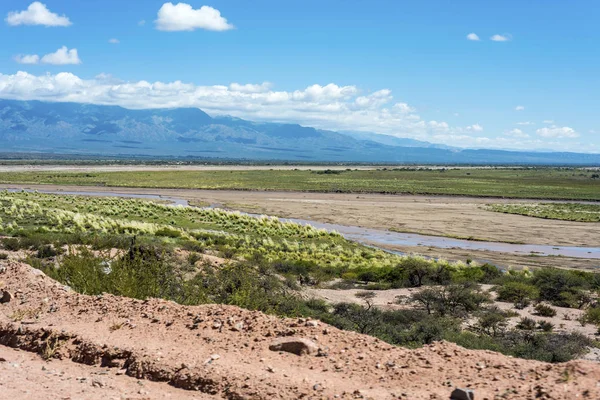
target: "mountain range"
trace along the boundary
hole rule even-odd
[[[254,122],[227,116],[212,117],[199,108],[131,110],[116,106],[30,101],[0,100],[0,152],[44,153],[102,156],[141,156],[156,157],[299,161],[416,163],[489,164],[523,164],[600,165],[600,154],[588,154],[557,152],[534,152],[462,149],[411,139],[365,132],[335,132],[292,124]]]

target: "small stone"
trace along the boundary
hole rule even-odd
[[[242,322],[238,322],[234,324],[231,329],[232,331],[236,331],[238,332],[243,330],[244,328],[244,323]]]
[[[310,327],[318,327],[319,325],[318,321],[310,320],[305,323],[305,326]]]
[[[12,300],[13,296],[10,292],[2,290],[0,290],[0,304],[8,303]]]
[[[92,386],[94,387],[101,388],[105,386],[104,382],[96,379],[92,381]]]
[[[475,399],[473,390],[459,388],[455,388],[453,392],[452,392],[450,396],[450,400],[473,400]]]
[[[308,339],[291,337],[287,337],[276,340],[268,347],[272,351],[280,351],[292,353],[300,356],[303,355],[317,353],[319,348],[316,343]]]
[[[275,372],[274,368],[271,366],[267,366],[266,369],[268,372],[273,373]]]

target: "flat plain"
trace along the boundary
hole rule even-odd
[[[85,172],[39,171],[31,172],[4,172],[0,174],[0,183],[72,185],[93,186],[227,190],[292,191],[309,192],[448,195],[479,197],[517,198],[600,201],[600,180],[594,171],[584,169],[550,168],[414,168],[399,168],[383,167],[375,169],[354,169],[350,167],[343,169],[282,169],[275,167],[271,169],[205,170],[170,170],[101,172],[92,170]]]

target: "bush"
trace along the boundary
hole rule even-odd
[[[553,317],[557,315],[557,313],[555,309],[550,306],[546,305],[547,304],[540,303],[535,306],[535,314],[544,317]]]
[[[590,300],[584,294],[584,290],[589,289],[589,274],[583,272],[564,270],[553,268],[544,268],[535,270],[532,278],[532,282],[539,290],[539,298],[561,307],[582,307]]]
[[[536,326],[536,322],[534,319],[526,317],[522,317],[516,326],[517,329],[531,331],[535,330]]]
[[[54,257],[58,255],[58,251],[51,245],[43,245],[38,249],[36,257],[41,259]]]
[[[582,323],[584,324],[588,323],[600,326],[600,307],[591,307],[587,309],[582,317]]]
[[[8,259],[8,254],[6,253],[0,253],[0,260],[4,260]]]
[[[520,282],[507,282],[496,289],[499,301],[511,302],[515,304],[515,307],[521,309],[526,307],[530,304],[532,300],[538,298],[539,292],[535,286]]]
[[[552,332],[554,329],[554,324],[551,323],[547,321],[539,321],[538,324],[538,328],[547,333]]]
[[[160,229],[155,232],[155,235],[158,236],[172,238],[177,238],[181,237],[181,232],[175,229],[171,229],[166,227]]]

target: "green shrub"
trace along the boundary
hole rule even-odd
[[[159,236],[171,238],[177,238],[181,237],[181,233],[180,231],[175,229],[171,229],[167,227],[165,227],[156,231],[154,235]]]
[[[588,324],[593,324],[599,326],[600,326],[600,307],[589,307],[585,312],[582,319],[583,324],[590,323]]]
[[[516,308],[524,308],[530,304],[532,300],[538,298],[539,292],[535,286],[520,282],[507,282],[496,288],[499,301],[510,302],[514,303]]]
[[[535,306],[535,314],[544,317],[553,317],[557,315],[557,313],[555,309],[548,305],[541,303],[540,303]]]
[[[543,331],[548,333],[553,331],[554,329],[554,324],[548,321],[539,321],[538,324],[538,328]]]
[[[536,322],[533,318],[524,317],[520,319],[520,321],[516,324],[517,329],[531,331],[535,330],[536,326]]]
[[[8,254],[6,253],[0,253],[0,260],[4,260],[8,259]]]

